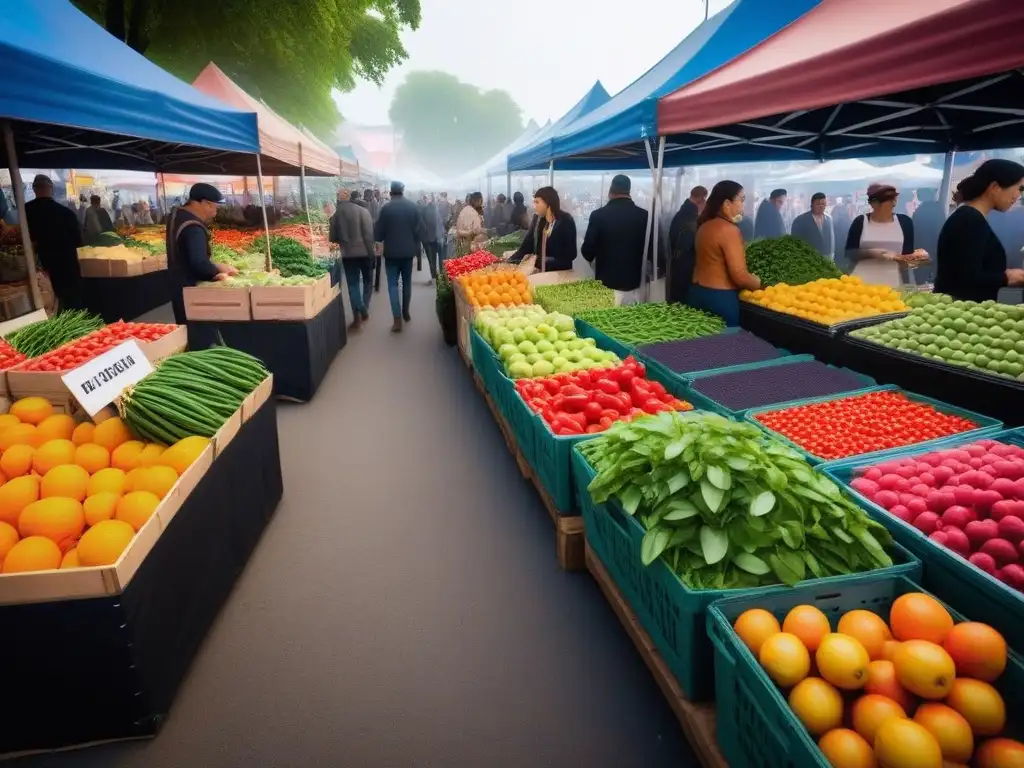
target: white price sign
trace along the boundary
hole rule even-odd
[[[62,376],[62,380],[79,403],[90,416],[95,416],[98,412],[111,403],[129,387],[139,382],[153,371],[153,367],[136,340],[131,339],[104,353]]]

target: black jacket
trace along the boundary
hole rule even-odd
[[[695,266],[695,239],[699,212],[697,206],[687,198],[673,218],[669,230],[672,264],[669,277],[670,281],[666,289],[667,293],[666,300],[671,303],[680,303],[685,301]]]
[[[545,254],[546,258],[545,271],[570,270],[577,255],[577,232],[575,222],[571,215],[563,211],[556,221],[547,242]],[[513,263],[520,263],[525,256],[532,254],[539,258],[541,250],[541,238],[546,223],[535,214],[521,246],[509,260]]]
[[[416,204],[402,196],[393,196],[390,201],[381,208],[374,229],[374,240],[383,243],[383,257],[389,259],[411,259],[419,253],[421,244],[427,240],[425,226]]]
[[[25,211],[29,233],[36,246],[39,263],[55,283],[80,279],[80,269],[76,249],[82,245],[82,234],[77,215],[65,206],[50,198],[37,198],[25,204]]]
[[[823,225],[819,228],[812,213],[808,211],[796,217],[793,222],[791,234],[805,242],[821,254],[829,258],[834,258],[835,251],[834,230],[832,219],[828,214],[823,214]]]
[[[648,212],[639,207],[629,198],[614,198],[603,207],[591,213],[581,251],[584,258],[593,264],[596,278],[609,288],[619,291],[631,291],[640,287],[645,241],[650,255],[651,242],[647,235]]]
[[[785,224],[781,214],[770,198],[762,201],[757,210],[754,226],[754,235],[757,239],[780,237],[786,234]]]
[[[970,205],[963,205],[951,214],[943,226],[938,240],[936,256],[937,271],[934,288],[935,292],[949,295],[956,299],[974,301],[996,300],[1000,289],[1007,286],[1007,255],[1005,249],[984,215]]]
[[[172,211],[165,235],[165,243],[168,259],[168,276],[171,283],[175,288],[193,286],[200,282],[213,280],[218,271],[211,258],[211,250],[207,227],[196,215],[179,206]]]

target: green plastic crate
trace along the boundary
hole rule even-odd
[[[491,392],[495,374],[504,374],[503,364],[496,353],[478,332],[474,328],[470,328],[470,353],[473,364],[473,368],[480,377],[486,389]]]
[[[739,595],[758,596],[780,590],[789,591],[789,587],[766,587],[751,589],[714,590],[694,590],[686,586],[662,560],[643,567],[640,554],[644,530],[639,521],[626,514],[616,502],[595,503],[586,488],[596,474],[579,451],[573,451],[574,479],[583,514],[587,541],[600,559],[664,659],[690,701],[708,700],[714,696],[713,648],[705,627],[705,612],[711,603],[724,597]],[[894,566],[869,573],[920,577],[921,563],[915,556],[897,544],[892,551]],[[838,586],[854,576],[839,576],[802,582],[806,584]]]
[[[824,464],[831,461],[815,455],[778,433],[770,429],[756,419],[758,415],[789,408],[842,399],[869,392],[900,391],[914,402],[929,404],[942,413],[954,415],[974,421],[979,427],[954,435],[958,438],[967,437],[969,441],[981,438],[1002,429],[1002,422],[937,400],[903,390],[896,385],[884,385],[860,391],[787,402],[750,410],[744,413],[743,418],[797,451],[812,465]],[[862,461],[877,459],[894,452],[909,449],[927,448],[947,440],[953,436],[947,436],[901,448],[862,454],[852,458]]]
[[[829,616],[834,628],[841,614],[854,609],[868,609],[887,619],[892,602],[903,593],[923,591],[911,578],[903,575],[866,574],[849,577],[832,584],[807,584],[784,590],[775,590],[716,601],[708,610],[707,631],[714,648],[717,741],[729,768],[829,768],[816,743],[790,709],[785,698],[733,630],[731,625],[744,610],[757,607],[772,612],[781,622],[790,609],[801,604],[813,604]],[[1004,697],[1010,717],[1006,735],[1019,738],[1021,724],[1013,718],[1024,706],[1024,664],[1019,656],[1011,652],[1006,670],[994,685]],[[958,623],[967,619],[953,609],[951,613]],[[979,620],[972,611],[968,618]]]
[[[895,517],[851,488],[852,498],[890,531],[895,539],[921,559],[924,568],[923,585],[956,609],[968,612],[977,620],[990,624],[1002,633],[1012,648],[1024,649],[1024,595],[977,568],[960,556],[938,545],[913,526]],[[858,469],[886,461],[925,454],[933,451],[958,447],[983,438],[1024,446],[1024,428],[971,437],[958,437],[925,447],[921,446],[890,452],[875,458],[863,457],[826,464],[821,468],[838,483],[846,485],[855,477]]]

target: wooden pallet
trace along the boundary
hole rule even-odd
[[[705,768],[729,768],[717,746],[714,705],[710,703],[696,704],[688,701],[678,683],[598,557],[587,543],[585,547],[585,560],[587,568],[594,578],[637,648],[680,723],[691,745]]]
[[[549,495],[535,474],[518,447],[514,434],[484,386],[478,374],[474,371],[473,376],[474,382],[484,398],[498,426],[508,450],[515,460],[522,476],[533,485],[550,517],[556,529],[556,554],[560,567],[564,570],[572,572],[586,570],[584,551],[584,526],[582,516],[568,516],[560,514]]]

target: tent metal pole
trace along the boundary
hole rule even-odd
[[[663,167],[665,144],[665,136],[659,138],[659,145],[654,183],[655,193],[652,207],[654,211],[653,222],[653,246],[652,269],[652,280],[646,284],[646,300],[650,301],[651,291],[650,287],[657,278],[657,260],[660,244],[661,210],[663,206],[662,193]]]
[[[647,226],[646,224],[641,273],[641,291],[647,283],[649,247],[652,241],[652,232],[654,208],[654,201],[652,196],[651,204],[648,209]],[[645,140],[644,144],[650,169],[653,177],[654,173],[654,159],[649,140]]]
[[[950,151],[945,153],[943,167],[943,173],[939,193],[939,202],[942,206],[943,220],[948,216],[950,204],[952,173],[955,156],[955,151]],[[937,254],[930,254],[934,260]]]
[[[554,186],[554,160],[549,161],[548,176],[548,186]]]
[[[266,264],[266,268],[268,272],[272,269],[270,238],[269,226],[265,202],[264,181],[260,156],[258,153],[256,157],[258,189],[263,223],[265,232]]]
[[[307,217],[307,224],[310,235],[310,253],[315,256],[314,242],[315,242],[305,183],[305,173],[301,141],[298,146],[299,150],[300,174],[300,198]]]
[[[33,304],[33,309],[45,308],[38,282],[35,255],[28,226],[25,208],[24,189],[19,165],[17,157],[13,129],[9,121],[3,120],[3,127],[4,139],[8,161],[8,165],[18,214],[18,218]]]
[[[509,202],[512,198],[512,182],[510,173],[506,173],[506,197]]]

